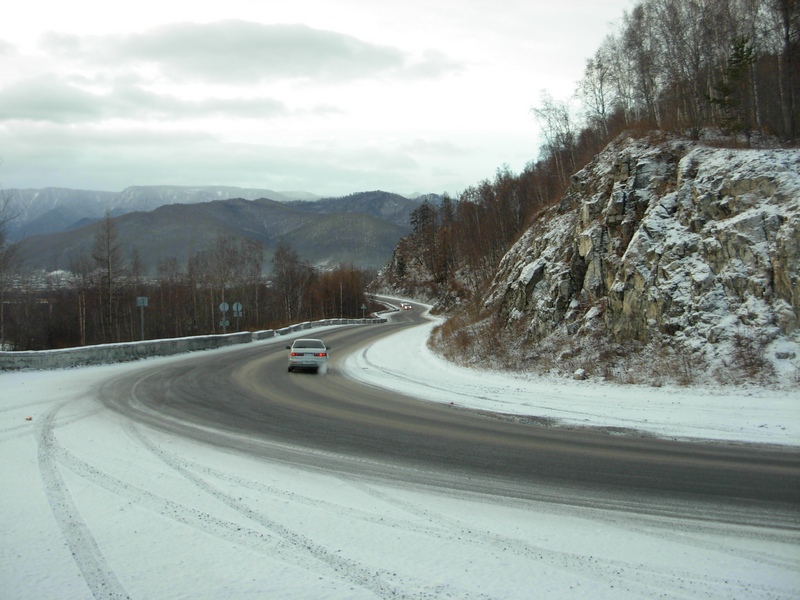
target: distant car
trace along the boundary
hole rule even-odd
[[[410,304],[406,303],[401,303],[401,307],[405,310],[411,310],[412,308],[412,306]]]
[[[327,371],[330,348],[321,339],[296,339],[291,346],[286,346],[286,349],[290,350],[288,362],[288,371],[292,373],[295,369],[312,370],[316,372]]]

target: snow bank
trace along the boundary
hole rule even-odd
[[[439,321],[432,319],[428,325],[402,331],[382,339],[348,357],[343,367],[348,375],[367,384],[386,388],[425,400],[452,404],[474,409],[548,420],[562,426],[575,426],[623,428],[667,438],[679,439],[694,438],[791,445],[800,445],[800,389],[778,390],[755,386],[739,388],[665,386],[657,388],[635,385],[610,384],[594,380],[576,381],[570,378],[543,377],[462,367],[446,361],[427,347],[427,338]]]

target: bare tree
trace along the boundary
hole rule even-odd
[[[556,161],[561,180],[566,183],[575,169],[575,157],[577,133],[577,126],[568,101],[555,101],[546,90],[542,90],[540,97],[540,106],[531,109],[541,125],[545,143],[543,149],[543,154],[552,156]]]
[[[779,79],[779,91],[781,99],[781,111],[785,135],[789,139],[796,139],[798,123],[798,95],[800,91],[800,29],[800,2],[796,0],[771,0],[769,3],[773,17],[777,17],[777,26],[772,30],[780,41]]]
[[[7,288],[10,286],[12,268],[16,252],[17,246],[9,242],[7,232],[7,224],[16,216],[12,213],[11,206],[11,196],[3,190],[0,194],[0,349],[5,348],[5,296]]]
[[[629,13],[625,13],[619,27],[605,39],[593,58],[589,61],[578,91],[591,127],[607,130],[608,117],[621,114],[626,126],[652,127],[700,136],[709,126],[749,135],[751,130],[770,135],[778,134],[789,142],[796,138],[800,89],[800,2],[796,0],[641,0]]]
[[[79,343],[82,347],[87,344],[87,307],[90,290],[93,284],[92,279],[92,269],[89,260],[83,254],[72,261],[69,267],[70,271],[76,278],[76,285]]]
[[[611,61],[605,56],[604,45],[596,52],[594,57],[587,60],[583,78],[579,83],[578,94],[581,99],[586,110],[586,117],[590,125],[600,130],[604,137],[609,136],[608,121],[613,100],[611,96],[612,86],[612,72]]]
[[[257,327],[261,325],[260,319],[262,298],[260,293],[263,284],[264,252],[263,245],[257,241],[246,239],[241,241],[241,249],[243,284],[250,308],[249,313],[254,317],[250,320],[252,326]]]
[[[122,247],[115,224],[108,211],[105,216],[96,234],[92,257],[99,276],[101,309],[100,314],[102,335],[105,341],[116,341],[120,340],[119,323],[121,280],[124,274]]]
[[[660,61],[660,55],[657,39],[654,35],[653,14],[643,5],[637,5],[630,14],[625,15],[624,48],[631,57],[636,75],[637,90],[642,103],[646,111],[647,117],[656,128],[660,125],[660,120],[657,102],[659,87]]]
[[[619,112],[625,125],[630,124],[637,116],[637,112],[634,69],[629,55],[624,49],[621,31],[608,36],[601,45],[600,51],[609,70],[609,83],[612,91],[613,103],[612,112]]]
[[[291,323],[300,317],[303,313],[306,292],[313,279],[315,269],[306,261],[301,259],[287,242],[282,241],[278,246],[273,257],[273,265],[272,282],[280,299],[286,323]]]
[[[239,251],[233,239],[220,235],[217,239],[209,254],[209,259],[210,275],[214,288],[218,293],[217,299],[221,302],[226,302],[226,290],[230,288],[235,284],[237,276],[237,271],[240,261]]]
[[[183,325],[191,309],[191,304],[185,295],[181,295],[181,290],[186,288],[184,275],[182,274],[176,258],[170,257],[159,262],[157,269],[158,279],[158,299],[160,320],[157,324],[159,337],[179,337],[185,335]]]

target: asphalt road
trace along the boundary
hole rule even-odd
[[[763,525],[800,530],[800,452],[793,448],[729,443],[685,443],[634,435],[620,436],[584,429],[557,428],[440,404],[424,402],[363,385],[343,376],[337,367],[342,358],[374,339],[420,321],[418,311],[405,311],[389,324],[337,328],[320,335],[332,349],[331,368],[327,374],[288,373],[285,344],[252,344],[227,353],[199,353],[167,366],[146,367],[98,385],[98,395],[108,406],[142,423],[236,451],[319,469],[329,469],[361,477],[388,478],[417,485],[650,514],[684,516],[734,523]]]

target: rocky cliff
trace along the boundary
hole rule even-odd
[[[508,355],[532,362],[547,357],[555,367],[598,372],[596,365],[603,357],[616,356],[613,368],[625,370],[619,358],[635,353],[656,372],[669,362],[674,373],[713,368],[717,380],[725,380],[725,373],[760,378],[774,377],[777,369],[797,373],[800,306],[800,150],[754,150],[709,148],[683,140],[619,138],[572,178],[570,189],[559,204],[540,216],[505,256],[484,303]]]

